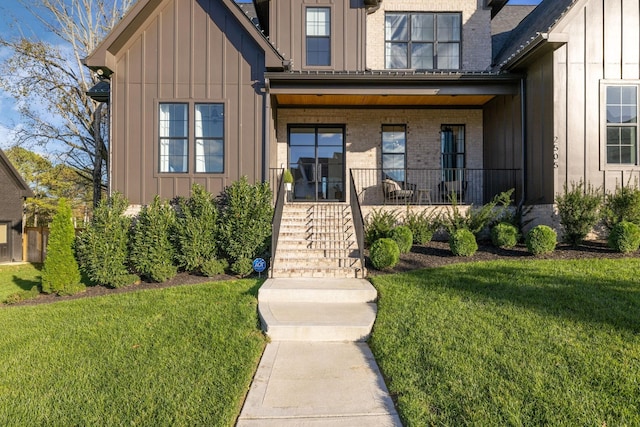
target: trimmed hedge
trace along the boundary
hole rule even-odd
[[[398,246],[399,250],[401,254],[410,252],[412,246],[413,240],[413,235],[410,229],[406,226],[398,226],[393,229],[389,234],[389,238],[395,241]]]
[[[504,222],[501,222],[493,227],[491,230],[491,236],[492,244],[497,247],[502,248],[511,248],[515,246],[518,242],[520,235],[517,227],[512,224]]]
[[[451,232],[449,241],[449,245],[452,252],[455,256],[461,256],[466,257],[474,255],[477,252],[478,248],[477,242],[474,234],[470,230],[463,228]]]
[[[640,247],[640,226],[628,221],[621,221],[613,227],[608,238],[608,243],[610,247],[618,252],[625,253],[629,253],[637,251]]]
[[[554,251],[557,243],[557,234],[551,227],[544,225],[538,225],[530,230],[527,234],[525,242],[529,252],[535,255],[540,255],[552,252]]]
[[[396,242],[389,238],[381,238],[373,243],[370,248],[370,259],[374,268],[381,270],[388,268],[393,268],[398,263],[399,259],[400,251]]]

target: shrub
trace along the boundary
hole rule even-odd
[[[492,224],[506,216],[510,205],[512,201],[511,196],[514,190],[510,190],[497,195],[488,203],[479,207],[471,206],[463,215],[454,200],[450,209],[446,211],[442,219],[442,225],[450,235],[456,231],[462,229],[466,229],[476,235],[483,231],[486,227],[490,227]]]
[[[101,200],[99,204],[94,211],[92,220],[87,227],[76,240],[76,249],[81,268],[93,283],[116,288],[133,284],[139,280],[138,276],[132,274],[128,271],[130,228],[132,219],[123,215],[129,203],[120,193],[115,193],[112,197]]]
[[[175,276],[178,270],[173,264],[175,253],[174,247],[171,241],[171,232],[175,222],[175,212],[167,203],[161,202],[159,196],[155,196],[151,204],[143,207],[133,228],[131,240],[131,263],[134,269],[142,276],[155,282],[163,282]]]
[[[605,224],[610,231],[617,224],[623,221],[628,221],[640,226],[640,188],[628,187],[618,187],[614,193],[606,195],[603,209],[603,218]]]
[[[60,295],[70,295],[78,292],[84,289],[84,285],[81,284],[81,278],[78,264],[74,256],[73,247],[75,236],[75,230],[72,221],[72,217],[71,208],[64,198],[59,200],[57,211],[51,224],[50,233],[47,245],[47,253],[42,272],[42,291],[46,293],[56,293]]]
[[[251,274],[253,270],[253,263],[251,259],[246,257],[242,257],[233,262],[230,268],[233,273],[238,275],[242,277],[245,277]]]
[[[408,227],[411,231],[413,236],[413,244],[425,244],[432,240],[433,235],[439,226],[439,217],[435,212],[435,210],[431,210],[428,214],[426,210],[419,213],[409,211],[405,217],[403,223],[403,225]]]
[[[411,231],[408,227],[404,226],[398,226],[393,229],[389,234],[389,238],[395,241],[399,249],[400,253],[406,253],[410,252],[412,246],[413,240],[413,235]]]
[[[268,183],[257,183],[253,185],[248,184],[246,176],[240,180],[225,188],[217,200],[218,207],[220,212],[220,235],[221,249],[232,264],[242,259],[252,260],[257,256],[265,253],[269,249],[272,230],[273,209],[272,204],[272,193]],[[242,272],[234,270],[232,265],[232,270],[240,274]]]
[[[388,238],[390,231],[398,225],[398,213],[395,211],[380,209],[379,210],[373,209],[367,216],[365,219],[365,243],[368,247],[381,238]]]
[[[608,239],[608,243],[611,248],[622,253],[629,253],[637,251],[640,247],[640,226],[628,221],[621,221],[615,225],[611,231]]]
[[[557,234],[551,227],[544,225],[539,225],[534,227],[527,233],[525,241],[528,251],[535,255],[539,255],[549,253],[554,251],[557,243]]]
[[[186,271],[192,272],[200,270],[203,264],[217,255],[217,229],[218,213],[211,194],[198,184],[194,184],[191,189],[191,196],[187,199],[178,199],[176,218],[173,229],[173,242],[176,250],[175,257],[177,264]]]
[[[477,242],[474,234],[469,230],[463,228],[454,231],[450,236],[449,241],[449,245],[452,252],[455,256],[463,256],[465,257],[474,255],[477,252],[478,248]]]
[[[212,258],[212,259],[205,261],[202,266],[201,269],[202,274],[208,277],[212,277],[217,275],[224,274],[226,269],[230,267],[227,261],[223,259]]]
[[[371,262],[374,268],[381,270],[388,268],[393,268],[398,263],[400,251],[396,242],[389,238],[380,238],[371,245],[369,253]]]
[[[561,223],[564,229],[564,239],[566,242],[576,246],[582,242],[597,223],[599,219],[599,211],[602,199],[598,191],[594,189],[591,185],[585,185],[581,180],[578,184],[572,183],[570,190],[564,185],[564,194],[556,196],[556,201],[559,213]]]
[[[520,237],[517,227],[512,224],[504,222],[501,222],[493,227],[491,231],[491,239],[494,246],[502,248],[510,248],[514,247],[517,243]]]

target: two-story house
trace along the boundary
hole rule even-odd
[[[514,188],[516,201],[543,206],[544,221],[548,221],[555,196],[565,184],[582,179],[610,190],[638,175],[637,91],[640,78],[639,8],[637,0],[545,0],[515,27],[519,18],[492,37],[492,28],[509,20],[504,0],[254,0],[253,5],[240,5],[230,0],[140,0],[85,63],[111,81],[111,189],[124,193],[133,204],[146,204],[156,193],[166,198],[188,194],[192,182],[202,183],[213,194],[244,174],[252,181],[273,180],[286,167],[295,175],[292,201],[345,202],[356,196],[362,205],[403,204],[448,204],[454,194],[459,202],[479,204],[505,189]]]

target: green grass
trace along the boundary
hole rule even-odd
[[[602,426],[605,421],[608,426],[640,426],[640,259],[593,260],[467,263],[397,275],[379,276],[372,280],[379,291],[378,316],[370,343],[406,426],[443,425],[507,425]]]
[[[41,264],[19,264],[17,265],[4,265],[0,266],[0,302],[5,301],[7,297],[22,291],[28,291],[34,286],[41,286]]]
[[[37,306],[7,307],[0,309],[0,361],[0,426],[49,425],[119,426],[124,425],[167,426],[233,426],[265,344],[265,339],[259,330],[256,311],[258,280],[239,280],[88,298]]]

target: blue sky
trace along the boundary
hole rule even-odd
[[[0,0],[0,33],[4,36],[17,33],[29,36],[42,37],[46,38],[47,34],[43,32],[41,24],[35,19],[30,14],[18,0]],[[0,148],[6,149],[12,145],[11,130],[20,125],[20,118],[15,109],[15,104],[12,99],[0,91],[0,136]],[[539,4],[541,0],[510,0],[508,4]],[[0,51],[0,61],[6,54],[6,52]]]

